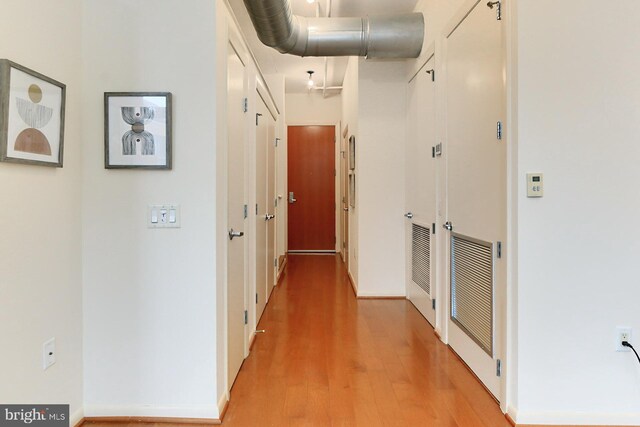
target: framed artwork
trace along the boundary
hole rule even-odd
[[[167,92],[109,92],[104,95],[105,132],[105,169],[172,169],[172,151],[171,94]]]
[[[0,59],[0,161],[56,167],[63,167],[63,150],[66,85],[6,59]]]
[[[349,176],[349,203],[352,208],[356,208],[356,177],[354,173],[350,173]]]
[[[355,146],[356,140],[354,135],[351,135],[349,139],[349,169],[351,170],[355,170],[356,159]]]

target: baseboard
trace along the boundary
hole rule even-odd
[[[620,426],[636,426],[640,425],[640,413],[594,413],[562,412],[525,412],[519,411],[511,417],[515,420],[518,427],[526,427],[550,425],[595,426],[611,425]]]
[[[115,416],[111,417],[85,417],[80,425],[87,423],[99,423],[122,424],[130,424],[134,423],[147,424],[157,424],[184,425],[213,426],[222,424],[219,419],[206,419],[188,418],[166,417],[142,417]]]
[[[357,299],[364,300],[406,300],[406,296],[400,296],[392,295],[394,296],[376,295],[358,295]]]
[[[75,411],[74,413],[70,414],[69,423],[70,426],[79,427],[84,421],[84,408],[81,407],[81,408]]]
[[[225,393],[220,399],[218,403],[219,416],[218,418],[220,422],[222,422],[227,411],[229,403],[229,394]]]
[[[106,418],[129,419],[133,422],[140,419],[150,419],[169,420],[167,421],[149,421],[152,422],[173,422],[203,424],[213,424],[220,423],[220,415],[219,405],[215,404],[208,405],[192,405],[170,406],[140,405],[124,405],[120,406],[100,405],[85,405],[84,410],[84,416],[86,421],[92,421],[98,418]]]
[[[285,269],[288,261],[288,257],[286,254],[281,256],[280,255],[279,263],[279,267],[276,280],[276,284],[277,286],[284,275]]]
[[[357,291],[357,287],[353,278],[350,272],[347,272],[348,278],[355,296],[357,297],[358,296]]]
[[[441,341],[444,342],[442,338],[441,332],[439,328],[434,328],[434,333],[437,338]]]

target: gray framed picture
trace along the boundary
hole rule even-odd
[[[105,169],[172,169],[172,112],[171,93],[165,92],[109,92],[104,94],[105,134]]]
[[[63,151],[66,85],[6,59],[0,59],[0,161],[55,167],[63,167]]]

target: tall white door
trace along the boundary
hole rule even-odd
[[[267,223],[267,236],[266,241],[267,247],[266,251],[267,263],[267,300],[268,300],[275,285],[277,273],[276,244],[276,223],[275,219],[276,211],[276,142],[275,133],[276,119],[270,114],[266,115],[267,125],[267,139],[266,143],[267,147],[267,190],[265,210],[265,216]]]
[[[258,92],[257,98],[256,132],[256,208],[256,277],[256,324],[258,323],[266,305],[267,293],[267,222],[266,218],[267,204],[267,148],[268,124],[269,110]]]
[[[407,295],[409,299],[430,323],[435,327],[435,264],[436,246],[433,231],[436,220],[436,162],[431,152],[436,143],[435,96],[435,84],[433,80],[434,58],[432,57],[409,84],[408,97],[408,134],[406,150],[406,218],[407,229],[406,233]]]
[[[495,8],[489,8],[485,2],[479,2],[450,35],[446,38],[447,118],[447,189],[449,241],[449,282],[450,288],[448,334],[449,343],[499,401],[502,397],[501,382],[498,376],[497,363],[501,356],[503,343],[506,267],[504,253],[500,259],[500,245],[506,243],[506,148],[504,140],[499,139],[498,122],[504,121],[505,111],[502,36],[503,21],[497,20]]]
[[[228,72],[227,76],[228,90],[228,138],[227,142],[228,152],[228,197],[228,226],[229,236],[227,240],[228,246],[227,273],[228,379],[229,388],[233,384],[247,352],[245,335],[246,331],[245,318],[247,281],[245,275],[245,258],[247,239],[243,236],[246,229],[245,210],[246,197],[245,190],[245,119],[241,105],[246,94],[245,77],[246,70],[244,65],[231,44],[228,45]]]

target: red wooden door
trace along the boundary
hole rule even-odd
[[[335,251],[335,147],[334,142],[335,126],[288,126],[288,191],[293,193],[294,203],[289,196],[288,227],[288,251]]]

